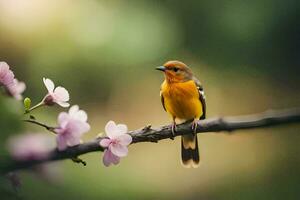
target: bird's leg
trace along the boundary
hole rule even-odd
[[[192,128],[194,136],[197,132],[198,122],[199,120],[198,119],[194,119],[192,123]]]
[[[173,121],[171,125],[172,135],[171,139],[174,140],[176,129],[176,123],[174,118]]]

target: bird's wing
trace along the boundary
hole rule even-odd
[[[166,111],[164,99],[162,92],[161,90],[160,92],[161,102],[164,109]]]
[[[199,99],[202,105],[203,113],[201,117],[199,118],[201,119],[205,119],[206,117],[206,104],[204,90],[202,85],[198,79],[194,77],[193,80],[194,80],[198,90],[199,94]]]

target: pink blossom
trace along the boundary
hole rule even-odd
[[[15,98],[15,99],[20,100],[23,98],[22,95],[23,91],[24,92],[26,88],[26,86],[24,82],[19,82],[16,78],[15,80],[14,78],[13,83],[12,83],[6,86],[6,90],[8,94]]]
[[[71,105],[68,103],[66,103],[70,100],[68,91],[64,88],[60,86],[59,86],[55,88],[53,81],[47,78],[43,78],[43,81],[48,91],[48,94],[45,96],[44,101],[45,104],[51,106],[55,104],[57,104],[63,107],[68,107]]]
[[[79,110],[79,106],[75,105],[70,108],[68,113],[64,112],[60,113],[58,117],[58,120],[59,128],[55,129],[55,131],[58,135],[57,136],[57,141],[58,149],[60,150],[64,150],[69,146],[74,146],[80,144],[80,139],[82,135],[90,130],[90,126],[87,122],[88,117],[87,116],[86,112],[82,110]]]
[[[115,165],[117,165],[120,161],[120,157],[117,156],[112,153],[109,149],[105,149],[103,157],[103,162],[106,167],[110,166],[111,163]]]
[[[110,121],[106,124],[105,129],[105,131],[108,138],[105,138],[101,140],[99,144],[103,147],[108,149],[104,150],[103,162],[105,166],[109,166],[111,164],[115,164],[115,165],[119,163],[121,157],[123,157],[127,156],[128,152],[128,148],[126,147],[132,142],[132,138],[128,133],[127,135],[128,130],[126,125],[122,124],[118,124],[118,126],[114,121]]]
[[[24,82],[20,82],[15,78],[14,74],[9,68],[8,64],[5,62],[0,62],[0,86],[4,86],[6,91],[8,94],[9,95],[17,99],[17,100],[21,100],[22,98],[22,93],[25,91],[26,87],[25,83]]]
[[[13,83],[14,79],[14,73],[9,69],[9,65],[5,62],[0,62],[0,86],[3,86],[7,87],[6,86]]]
[[[8,144],[9,152],[11,153],[12,157],[16,159],[17,160],[38,160],[43,159],[48,157],[48,153],[51,148],[50,147],[48,142],[48,138],[41,134],[28,134],[24,135],[16,136],[10,139]]]

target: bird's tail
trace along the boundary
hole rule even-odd
[[[192,135],[192,134],[190,135],[185,135],[181,137],[181,153],[182,163],[185,167],[190,168],[190,167],[197,168],[199,165],[199,160],[200,162],[199,156],[198,143],[197,139],[197,135]]]

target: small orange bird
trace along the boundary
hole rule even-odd
[[[161,86],[160,96],[163,107],[172,117],[173,121],[172,126],[172,132],[175,136],[176,126],[176,120],[180,123],[192,120],[192,130],[191,135],[186,135],[181,137],[181,156],[183,165],[187,167],[198,167],[200,161],[199,156],[198,145],[196,132],[197,126],[197,121],[200,119],[205,119],[206,115],[206,106],[204,92],[199,80],[194,76],[191,70],[187,65],[182,62],[178,61],[168,61],[162,66],[156,68],[156,69],[164,72],[165,79]]]

